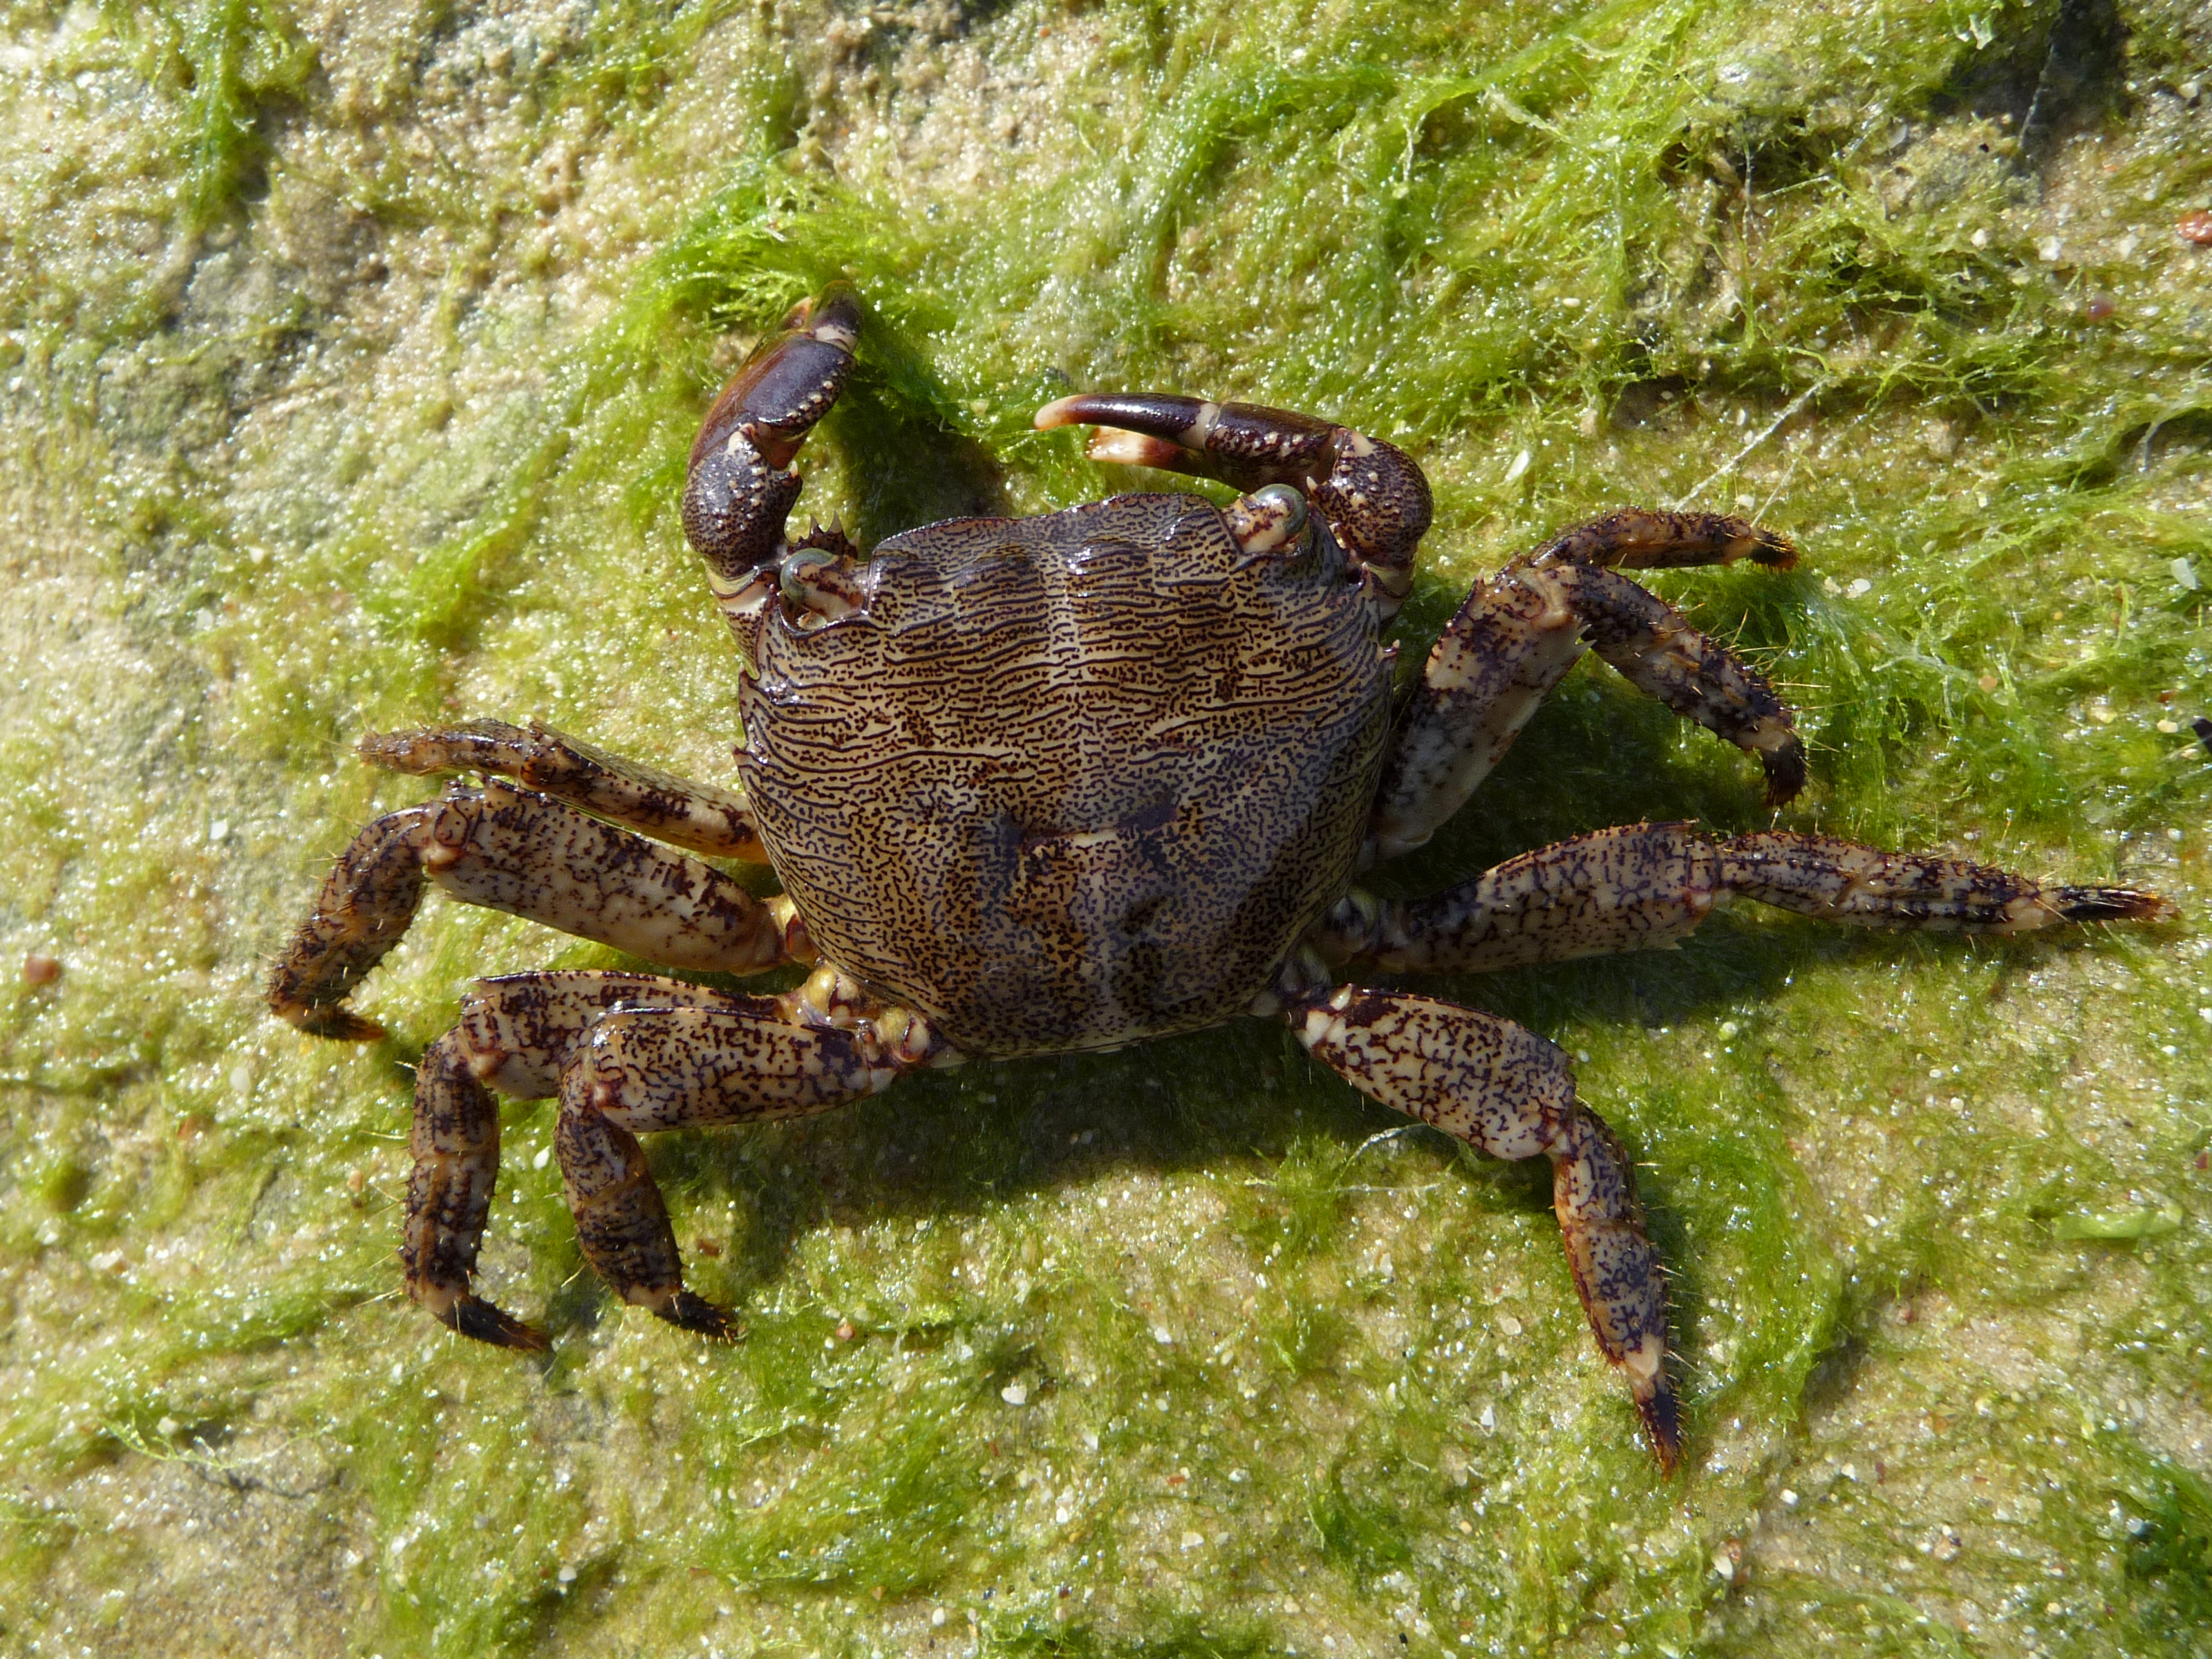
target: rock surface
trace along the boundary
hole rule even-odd
[[[2212,1611],[2212,1179],[2205,1171],[2212,985],[2199,939],[2210,769],[2188,726],[2212,699],[2200,599],[2212,573],[2212,253],[2185,229],[2212,202],[2212,32],[2191,4],[1517,7],[761,0],[759,4],[15,8],[0,55],[0,416],[8,584],[0,603],[0,939],[15,962],[0,1010],[0,1649],[27,1654],[1909,1651],[2201,1654]],[[1692,1367],[1693,1471],[1662,1486],[1586,1339],[1540,1193],[1365,1109],[1260,1025],[1120,1055],[930,1077],[846,1115],[654,1150],[702,1288],[747,1307],[748,1340],[713,1352],[607,1304],[577,1263],[540,1106],[512,1109],[487,1275],[557,1337],[545,1366],[459,1347],[399,1298],[394,1245],[410,1064],[475,974],[612,959],[514,921],[434,904],[364,996],[394,1041],[361,1050],[300,1039],[259,1011],[262,965],[356,824],[428,791],[351,763],[360,732],[455,717],[536,718],[681,772],[726,777],[733,665],[673,520],[684,448],[713,386],[790,300],[845,275],[875,307],[863,374],[811,453],[810,509],[871,538],[947,513],[1040,509],[1122,488],[1027,416],[1067,386],[1166,386],[1342,412],[1414,447],[1439,486],[1439,526],[1404,633],[1415,655],[1474,576],[1554,528],[1625,499],[1756,510],[1806,548],[1805,574],[1679,579],[1668,592],[1771,663],[1815,737],[1815,789],[1787,821],[2175,893],[2191,920],[2166,933],[1992,948],[1836,936],[1760,917],[1715,924],[1677,956],[1503,975],[1464,992],[1556,1037],[1645,1167]],[[1469,813],[1393,878],[1414,891],[1572,830],[1647,816],[1762,822],[1745,768],[1594,672],[1573,678]]]

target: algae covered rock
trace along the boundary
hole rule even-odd
[[[1468,4],[777,4],[17,8],[0,74],[0,439],[8,445],[0,1036],[0,1648],[28,1653],[1032,1652],[2200,1652],[2212,1603],[2206,1144],[2212,993],[2197,942],[2211,762],[2189,728],[2212,700],[2197,577],[2212,568],[2212,254],[2175,228],[2212,204],[2212,33],[2187,4],[1608,5],[1573,15]],[[1789,823],[2174,894],[2191,921],[2153,936],[1969,947],[1730,918],[1673,955],[1494,975],[1463,994],[1559,1041],[1637,1158],[1680,1310],[1693,1466],[1662,1484],[1586,1341],[1542,1193],[1360,1103],[1256,1024],[1121,1054],[948,1073],[844,1115],[653,1148],[700,1288],[744,1308],[745,1341],[711,1352],[610,1304],[578,1265],[541,1105],[510,1108],[487,1275],[556,1337],[543,1367],[458,1347],[398,1297],[394,1235],[412,1065],[476,974],[617,959],[505,917],[434,904],[366,995],[392,1041],[358,1051],[306,1041],[264,1016],[263,968],[354,826],[430,789],[354,763],[362,732],[467,717],[533,718],[685,774],[727,778],[735,665],[675,520],[685,450],[712,388],[792,300],[843,276],[869,300],[870,344],[815,451],[805,507],[866,540],[948,514],[1041,511],[1135,484],[1028,422],[1067,389],[1147,385],[1338,411],[1416,450],[1438,489],[1438,530],[1400,633],[1415,657],[1472,580],[1560,526],[1626,501],[1756,512],[1805,550],[1795,577],[1672,576],[1668,595],[1758,659],[1804,710],[1815,784]],[[1764,825],[1736,767],[1598,672],[1580,671],[1405,884],[1419,889],[1578,828],[1650,817]]]

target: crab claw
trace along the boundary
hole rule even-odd
[[[792,309],[781,335],[755,352],[722,391],[706,416],[690,452],[682,515],[685,535],[707,564],[718,592],[736,589],[754,569],[774,557],[783,538],[785,521],[799,493],[802,480],[787,469],[811,429],[834,404],[852,368],[860,331],[859,302],[848,289],[836,286]]]
[[[1062,398],[1039,409],[1033,420],[1039,430],[1083,422],[1101,428],[1087,450],[1092,459],[1214,477],[1247,492],[1280,483],[1297,489],[1313,503],[1371,586],[1386,620],[1396,611],[1410,588],[1413,561],[1432,515],[1432,497],[1423,472],[1401,450],[1354,430],[1297,412],[1242,403],[1220,404],[1175,394],[1095,393]]]
[[[849,289],[836,284],[817,296],[795,305],[784,319],[782,332],[751,354],[711,405],[691,450],[688,465],[695,470],[711,450],[726,446],[732,432],[746,428],[762,459],[770,467],[786,467],[811,428],[833,404],[851,367],[860,330],[858,300]]]

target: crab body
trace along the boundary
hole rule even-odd
[[[860,312],[842,295],[799,309],[715,400],[692,451],[682,515],[744,661],[742,791],[676,778],[546,731],[491,723],[367,738],[365,757],[398,771],[482,775],[359,831],[270,975],[272,1011],[310,1034],[365,1041],[383,1035],[347,999],[406,928],[425,888],[532,918],[670,968],[746,975],[792,962],[816,964],[796,990],[760,996],[637,970],[534,972],[480,982],[418,1066],[402,1260],[410,1295],[459,1333],[513,1348],[550,1340],[471,1289],[499,1161],[498,1095],[559,1097],[555,1146],[585,1258],[622,1299],[709,1337],[737,1334],[729,1315],[690,1292],[641,1134],[791,1116],[880,1092],[915,1067],[1115,1047],[1251,1014],[1280,1015],[1310,1055],[1371,1098],[1500,1158],[1547,1158],[1566,1257],[1601,1355],[1623,1376],[1662,1468],[1680,1456],[1663,1269],[1644,1230],[1628,1151],[1578,1096],[1565,1054],[1510,1021],[1417,993],[1335,982],[1343,970],[1480,972],[1675,944],[1733,896],[1835,921],[2011,934],[2059,923],[2171,917],[2166,901],[2130,889],[2050,885],[1993,868],[1784,830],[1717,837],[1684,823],[1615,826],[1538,848],[1427,898],[1382,901],[1352,886],[1360,867],[1420,844],[1468,799],[1550,690],[1584,653],[1759,760],[1778,807],[1806,776],[1792,718],[1763,677],[1622,572],[1796,555],[1782,538],[1724,515],[1623,511],[1569,532],[1474,587],[1401,700],[1379,635],[1408,589],[1431,495],[1411,457],[1345,426],[1279,410],[1164,394],[1085,394],[1046,406],[1037,426],[1095,425],[1094,458],[1214,477],[1241,492],[1225,507],[1193,495],[1131,495],[1030,520],[961,520],[902,533],[866,555],[835,530],[785,539],[801,479],[789,464],[854,368]],[[766,901],[696,854],[772,865],[785,891]]]
[[[963,1054],[996,1056],[1114,1048],[1235,1018],[1267,991],[1304,933],[1349,888],[1389,733],[1390,679],[1374,601],[1332,558],[1245,553],[1218,507],[1194,495],[1133,495],[1029,520],[974,520],[935,525],[891,538],[866,566],[864,602],[831,621],[784,602],[763,606],[742,694],[744,787],[768,855],[821,956],[874,993],[918,1010]]]

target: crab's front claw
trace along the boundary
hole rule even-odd
[[[848,290],[836,286],[792,309],[781,334],[755,352],[724,389],[707,415],[690,453],[681,514],[686,537],[707,563],[719,598],[736,592],[757,568],[776,557],[782,543],[786,520],[801,489],[801,479],[787,468],[807,434],[834,403],[852,368],[860,329],[859,302]]]
[[[1087,449],[1092,459],[1214,477],[1248,493],[1276,483],[1297,488],[1314,504],[1373,589],[1386,619],[1395,614],[1409,590],[1417,547],[1432,517],[1432,497],[1422,471],[1401,449],[1349,428],[1297,412],[1241,403],[1219,404],[1175,394],[1098,393],[1073,395],[1044,405],[1033,417],[1039,430],[1082,422],[1100,427]]]

